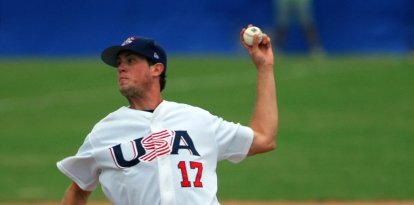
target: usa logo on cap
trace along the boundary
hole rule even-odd
[[[122,46],[128,45],[129,44],[133,42],[136,38],[137,37],[130,37],[126,39],[121,45]]]
[[[157,59],[159,59],[159,57],[157,53],[155,52],[154,51],[153,57]]]

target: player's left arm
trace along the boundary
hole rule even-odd
[[[67,190],[65,194],[61,203],[61,205],[86,205],[91,192],[83,190],[74,182],[72,182],[72,183]]]
[[[257,69],[257,90],[256,99],[253,116],[250,122],[250,126],[254,132],[254,136],[252,144],[248,153],[249,156],[270,151],[276,148],[276,137],[278,126],[278,112],[276,94],[276,85],[274,75],[274,58],[271,44],[271,40],[266,34],[263,38],[262,42],[259,45],[259,40],[257,36],[254,37],[253,44],[252,46],[248,46],[243,39],[244,27],[240,34],[240,39],[243,45],[247,50],[251,58]]]

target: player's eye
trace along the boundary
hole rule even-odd
[[[131,57],[129,58],[127,58],[127,62],[128,64],[132,64],[136,62],[136,59]]]

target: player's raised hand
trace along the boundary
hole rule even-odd
[[[269,36],[265,34],[263,34],[261,43],[260,41],[259,43],[259,36],[255,35],[253,39],[253,43],[250,47],[244,40],[243,35],[246,29],[247,28],[243,28],[240,33],[240,40],[243,46],[246,48],[254,63],[258,69],[262,69],[263,67],[272,68],[273,70],[274,60],[273,51],[272,49],[271,40]],[[254,25],[250,24],[247,26],[250,27]]]

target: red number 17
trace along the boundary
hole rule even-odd
[[[194,185],[194,187],[203,187],[201,180],[203,169],[203,164],[199,162],[190,161],[190,168],[193,169],[197,169],[197,174],[193,183]],[[182,178],[181,186],[184,187],[191,187],[191,183],[188,178],[187,167],[185,161],[180,161],[178,164],[178,168],[181,170]]]

